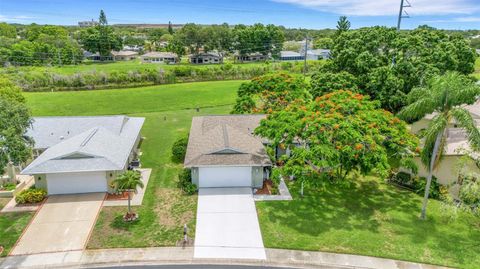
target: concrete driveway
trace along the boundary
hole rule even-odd
[[[11,255],[18,255],[38,253],[77,250],[84,249],[90,233],[94,225],[104,199],[106,193],[90,193],[86,194],[60,195],[50,196],[40,209],[11,253]]]
[[[251,188],[200,188],[199,192],[198,201],[196,232],[194,252],[194,258],[216,258],[239,259],[258,259],[265,260],[266,256]]]

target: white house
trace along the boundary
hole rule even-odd
[[[265,141],[253,134],[254,129],[258,126],[261,120],[265,118],[265,115],[219,115],[217,116],[210,116],[194,117],[192,121],[184,166],[192,170],[192,182],[199,187],[244,187],[261,188],[264,180],[268,177],[268,172],[272,165],[271,161],[264,147]]]
[[[141,56],[141,61],[145,63],[150,63],[169,64],[174,64],[179,62],[179,58],[178,58],[177,54],[169,52],[149,52]]]
[[[138,56],[138,52],[134,51],[126,50],[123,50],[119,51],[112,51],[111,53],[114,61],[124,61],[133,60],[137,58]]]
[[[298,61],[303,60],[305,59],[304,55],[301,54],[297,52],[293,51],[281,51],[280,54],[280,60],[283,61]]]
[[[99,192],[109,192],[113,191],[111,184],[118,174],[122,173],[130,167],[132,161],[138,158],[138,149],[141,140],[140,131],[144,122],[144,118],[121,116],[98,116],[94,117],[35,117],[27,135],[34,139],[34,160],[20,173],[34,176],[36,187],[46,189],[49,194],[61,194]]]
[[[307,53],[307,60],[314,60],[329,59],[330,57],[330,50],[326,49],[314,49],[312,50],[308,50]]]

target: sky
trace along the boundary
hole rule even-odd
[[[346,15],[351,22],[352,28],[356,28],[375,25],[396,26],[399,9],[401,0],[221,0],[0,0],[0,21],[12,23],[31,24],[29,23],[68,25],[75,25],[80,21],[97,19],[100,8],[104,10],[110,24],[157,23],[166,23],[170,22],[181,24],[189,22],[204,24],[218,24],[226,22],[230,24],[251,24],[259,22],[266,24],[270,23],[291,28],[304,28],[313,29],[334,28],[339,16]],[[402,28],[411,29],[424,24],[443,29],[480,29],[480,0],[409,0],[411,7],[404,8],[410,17],[402,20]]]

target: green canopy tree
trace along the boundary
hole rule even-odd
[[[128,195],[128,215],[132,216],[131,205],[131,192],[137,193],[137,188],[139,187],[143,189],[144,185],[141,179],[141,173],[138,171],[132,170],[128,170],[122,174],[117,177],[112,183],[115,184],[115,189],[119,191],[126,191]]]
[[[122,39],[115,33],[113,28],[109,25],[105,13],[101,9],[99,19],[99,24],[93,27],[88,28],[81,33],[80,38],[82,44],[85,49],[91,52],[98,52],[100,55],[102,60],[106,59],[110,56],[112,49],[117,51],[122,49]]]
[[[25,100],[21,93],[20,89],[12,83],[4,78],[0,78],[0,174],[6,167],[9,162],[11,162],[16,165],[23,163],[31,156],[31,149],[33,142],[26,134],[27,130],[31,123],[30,112],[25,104]]]
[[[318,97],[313,101],[306,105],[293,104],[282,110],[274,112],[261,122],[255,133],[270,140],[274,145],[290,149],[291,154],[285,161],[282,171],[287,175],[293,175],[298,178],[312,182],[318,179],[343,180],[353,171],[357,171],[363,174],[367,174],[373,171],[381,175],[387,175],[392,163],[401,163],[410,167],[415,168],[412,161],[414,150],[418,143],[416,137],[408,132],[406,123],[397,118],[389,112],[379,108],[379,103],[375,101],[370,101],[368,97],[349,91],[340,90]]]
[[[354,76],[347,72],[342,72],[334,73],[326,71],[328,72],[318,72],[312,75],[310,83],[310,92],[314,98],[321,96],[327,93],[339,90],[349,90],[354,92],[358,92],[358,87],[355,81],[356,79]]]
[[[311,96],[308,91],[308,87],[303,77],[282,73],[275,73],[257,77],[246,83],[242,83],[238,89],[236,103],[233,109],[232,113],[236,114],[253,113],[271,113],[285,108],[293,102],[302,103],[307,103],[311,100]]]
[[[434,169],[439,165],[446,145],[448,131],[453,122],[460,128],[464,129],[471,146],[475,150],[480,150],[480,132],[474,120],[468,111],[461,106],[465,104],[473,104],[480,93],[480,87],[476,86],[471,80],[455,72],[449,72],[444,75],[432,77],[425,87],[415,88],[408,95],[408,105],[400,111],[399,116],[406,120],[415,120],[424,117],[426,114],[435,113],[428,127],[423,134],[424,144],[421,154],[421,159],[424,166],[428,169],[428,173],[421,213],[421,218],[425,220],[429,193]]]
[[[340,16],[338,22],[337,20],[337,24],[336,28],[337,30],[335,34],[338,36],[342,34],[342,33],[347,31],[350,29],[351,25],[350,21],[348,20],[346,16]]]

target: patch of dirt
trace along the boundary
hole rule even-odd
[[[178,227],[191,222],[194,217],[194,213],[191,209],[192,203],[195,196],[186,196],[178,189],[161,188],[156,190],[156,196],[159,198],[154,209],[158,216],[158,222],[163,226],[169,229]]]

